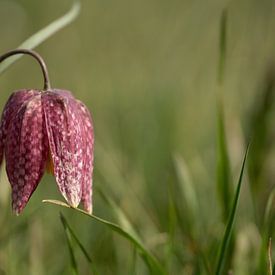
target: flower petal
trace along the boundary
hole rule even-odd
[[[91,116],[89,111],[85,105],[82,102],[78,101],[78,105],[82,120],[83,132],[83,140],[85,144],[83,151],[83,155],[84,163],[82,175],[83,175],[82,186],[82,199],[84,210],[92,214],[92,175],[93,171],[94,147],[94,135],[93,124]]]
[[[10,122],[10,127],[7,134],[7,143],[5,148],[6,166],[7,174],[12,187],[12,206],[14,211],[18,214],[22,211],[38,184],[43,174],[49,150],[44,119],[42,109],[41,96],[39,93],[24,103]]]
[[[47,132],[51,154],[54,166],[54,172],[59,189],[62,194],[69,204],[76,208],[81,200],[82,189],[81,178],[82,180],[83,160],[83,145],[81,119],[74,98],[65,94],[59,94],[55,92],[45,92],[42,96],[43,109],[45,115]]]
[[[20,90],[13,93],[8,100],[4,108],[4,110],[1,118],[0,129],[0,165],[2,162],[4,153],[4,149],[6,141],[6,138],[9,127],[10,121],[12,121],[17,112],[24,102],[26,101],[39,92],[35,90]]]
[[[70,91],[56,89],[53,91],[61,96],[66,97],[70,100],[72,105],[76,106],[80,116],[80,128],[83,144],[82,153],[83,165],[81,175],[82,195],[81,200],[83,204],[85,211],[92,213],[92,180],[93,166],[93,162],[94,154],[93,156],[94,146],[94,135],[93,124],[92,120],[91,115],[87,107],[80,101],[74,98]]]

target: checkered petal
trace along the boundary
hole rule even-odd
[[[39,93],[38,91],[34,90],[20,90],[13,93],[8,100],[4,108],[4,110],[2,114],[0,125],[0,164],[2,163],[6,141],[6,138],[10,123],[13,119],[24,102],[25,102],[33,96]]]
[[[77,102],[82,122],[83,130],[83,136],[82,134],[84,144],[85,144],[83,152],[83,158],[84,164],[83,168],[82,191],[82,197],[81,199],[83,203],[84,210],[92,214],[92,175],[93,171],[94,147],[94,132],[92,119],[89,111],[85,105],[79,101]]]
[[[85,143],[83,141],[83,128],[81,122],[81,117],[77,107],[75,99],[69,94],[66,94],[70,92],[54,90],[54,91],[43,93],[42,98],[43,107],[46,123],[46,127],[52,159],[54,167],[54,172],[59,189],[62,194],[69,204],[76,208],[80,202],[82,193],[82,176],[84,164],[83,157],[83,152]]]
[[[45,127],[45,123],[42,110],[41,96],[38,91],[38,95],[33,96],[22,104],[20,108],[12,118],[9,124],[5,149],[6,165],[7,174],[12,187],[12,206],[15,213],[18,214],[23,210],[29,199],[36,188],[44,172],[49,149]]]

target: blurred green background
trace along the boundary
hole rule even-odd
[[[235,274],[264,274],[260,255],[263,248],[263,231],[274,237],[274,200],[271,204],[270,217],[266,225],[263,219],[269,195],[274,188],[275,168],[274,80],[275,76],[275,0],[254,0],[224,1],[218,0],[196,1],[185,0],[93,1],[83,0],[81,14],[75,22],[53,36],[36,49],[45,58],[53,87],[69,89],[88,106],[93,115],[95,134],[94,213],[109,220],[117,222],[110,206],[102,198],[100,191],[113,200],[123,210],[146,245],[162,262],[170,274],[207,274],[204,267],[209,264],[210,274],[213,269],[225,222],[222,217],[222,208],[217,189],[217,129],[218,103],[222,101],[228,153],[231,166],[231,188],[235,187],[247,141],[252,138],[251,153],[249,163],[250,172],[246,173],[236,220],[233,251],[228,264]],[[0,274],[70,274],[70,260],[64,232],[59,217],[60,207],[42,204],[42,198],[61,199],[53,176],[45,175],[22,215],[18,217],[11,214],[9,183],[2,167],[0,193]],[[140,258],[135,259],[133,248],[127,241],[87,218],[71,211],[61,210],[89,252],[99,274],[148,274],[148,270]],[[63,14],[70,8],[72,1],[0,0],[0,54],[16,47],[35,32]],[[43,88],[42,77],[39,68],[33,59],[24,57],[1,76],[1,110],[12,91],[22,88]],[[228,16],[224,81],[222,87],[217,81],[219,57],[220,21],[224,8]],[[81,274],[90,274],[85,259],[76,247],[76,254]],[[180,187],[187,177],[188,172],[194,197],[188,197]],[[206,255],[205,265],[199,251]]]

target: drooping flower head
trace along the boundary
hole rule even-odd
[[[46,169],[53,173],[60,191],[65,199],[71,206],[77,207],[81,201],[85,210],[90,213],[92,212],[92,183],[93,161],[94,138],[93,125],[90,113],[86,106],[80,101],[74,98],[69,91],[57,89],[52,89],[51,90],[46,67],[41,57],[37,53],[27,50],[14,50],[0,57],[0,62],[9,56],[14,54],[23,53],[31,55],[38,60],[42,68],[45,82],[45,86],[43,90],[30,89],[24,89],[14,92],[10,97],[4,108],[0,124],[0,163],[1,165],[4,155],[6,160],[6,170],[12,189],[12,207],[14,212],[18,214],[23,210],[42,177]]]

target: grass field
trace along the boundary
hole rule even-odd
[[[46,173],[21,216],[11,214],[11,191],[4,166],[0,175],[0,274],[14,275],[35,274],[137,274],[235,274],[271,274],[275,259],[275,181],[275,2],[271,0],[222,1],[218,0],[196,1],[183,0],[97,1],[83,0],[80,15],[73,23],[48,39],[36,49],[46,60],[53,87],[69,89],[87,105],[93,116],[95,132],[95,168],[93,180],[94,217],[89,217],[75,210],[56,205],[41,203],[44,198],[62,200],[53,176]],[[27,38],[68,11],[73,1],[0,0],[0,54],[17,47]],[[1,91],[0,106],[1,110],[12,91],[22,88],[42,88],[42,77],[36,62],[25,56],[1,75],[0,84]],[[244,156],[249,142],[250,147],[244,164]],[[245,164],[243,177],[241,172]]]

